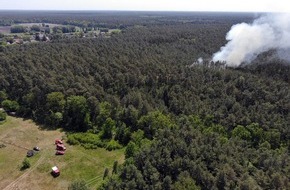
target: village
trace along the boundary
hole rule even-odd
[[[0,26],[0,46],[12,45],[17,44],[23,44],[41,42],[49,42],[53,40],[61,39],[74,38],[93,38],[102,37],[107,38],[114,34],[122,31],[118,29],[98,28],[90,27],[81,28],[76,26],[68,25],[64,25],[48,23],[23,23],[19,24],[10,26]]]

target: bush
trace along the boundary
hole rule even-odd
[[[68,140],[67,142],[72,145],[76,145],[79,144],[85,148],[88,149],[95,149],[99,147],[105,147],[105,143],[101,141],[98,135],[90,133],[73,133],[68,135]]]
[[[67,143],[69,143],[71,145],[78,145],[79,143],[79,142],[75,137],[74,135],[68,135]]]
[[[89,189],[84,180],[78,180],[73,182],[69,185],[68,189],[71,190],[89,190]]]
[[[26,29],[25,27],[20,25],[15,25],[17,26],[12,26],[10,30],[12,34],[13,33],[23,33],[27,30]]]
[[[117,141],[113,140],[112,140],[108,142],[106,148],[107,150],[111,151],[112,150],[121,149],[122,147]]]
[[[4,100],[1,104],[5,111],[10,112],[15,112],[19,109],[19,105],[18,102],[9,100]]]
[[[31,165],[29,159],[27,158],[25,158],[22,163],[21,171],[22,170],[26,170],[24,169],[30,168]]]
[[[7,120],[6,119],[6,117],[7,115],[5,111],[0,111],[0,122],[3,121]]]

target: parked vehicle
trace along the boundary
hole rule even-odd
[[[66,147],[62,144],[57,144],[56,146],[56,150],[58,150],[65,151],[66,149]]]
[[[60,175],[60,171],[57,166],[53,166],[55,167],[52,167],[52,171],[51,174],[55,177],[59,176]]]
[[[40,151],[40,148],[36,146],[36,147],[33,148],[33,150],[38,151]]]
[[[27,151],[27,157],[31,157],[36,153],[32,150],[28,150],[30,151]]]
[[[56,146],[58,144],[63,144],[62,140],[58,139],[56,139],[55,142]]]

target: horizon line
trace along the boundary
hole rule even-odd
[[[38,12],[45,11],[67,11],[65,12],[73,11],[77,11],[84,12],[88,11],[97,12],[186,12],[184,13],[196,12],[203,13],[201,12],[220,13],[287,13],[289,12],[285,12],[271,11],[273,12],[267,11],[237,11],[219,10],[214,11],[212,10],[116,10],[108,10],[110,9],[105,10],[101,9],[97,10],[89,9],[0,9],[0,11],[40,11]]]

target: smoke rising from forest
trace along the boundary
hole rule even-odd
[[[277,49],[277,56],[282,59],[290,60],[290,13],[285,13],[275,14],[273,13],[259,18],[255,20],[252,24],[242,23],[232,26],[231,30],[227,33],[226,38],[229,42],[225,46],[221,47],[220,51],[213,55],[213,61],[225,61],[227,65],[235,67],[239,65],[244,62],[250,62],[256,58],[260,54],[269,50],[273,49]]]

